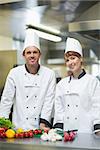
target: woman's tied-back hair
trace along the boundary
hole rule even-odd
[[[74,51],[68,51],[68,52],[64,54],[64,57],[65,59],[69,57],[70,56],[75,56],[79,58],[81,58],[81,55],[78,53]]]

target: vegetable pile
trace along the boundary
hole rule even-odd
[[[19,128],[16,130],[15,131],[15,126],[13,124],[9,119],[1,118],[0,119],[0,138],[31,138],[36,137],[40,138],[44,141],[50,141],[54,142],[55,141],[59,141],[63,139],[64,139],[64,142],[73,141],[75,138],[77,133],[73,131],[68,131],[68,132],[66,131],[62,132],[64,131],[55,130],[57,129],[52,129],[48,131],[39,129],[29,130],[25,131],[21,128]],[[63,137],[65,138],[62,138]]]
[[[9,129],[10,128],[14,128],[14,126],[10,120],[5,118],[0,118],[0,127],[4,127]]]
[[[15,127],[9,119],[4,118],[0,118],[0,138],[32,138],[33,136],[38,137],[40,137],[43,131],[40,129],[31,130],[25,131],[21,128],[19,128],[16,130],[15,131]]]

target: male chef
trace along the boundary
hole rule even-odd
[[[9,74],[8,74],[3,92],[0,104],[0,116],[2,117],[9,118],[9,116],[11,109],[11,108],[13,104],[12,121],[16,128],[21,128],[25,130],[33,129],[36,128],[40,128],[45,130],[49,130],[52,126],[51,125],[51,115],[53,107],[54,98],[55,92],[55,86],[56,84],[55,75],[54,71],[44,66],[43,66],[39,63],[40,61],[41,54],[42,52],[40,47],[39,38],[37,34],[31,29],[27,29],[26,31],[26,35],[24,45],[23,51],[22,53],[25,60],[25,64],[21,65],[10,70]]]

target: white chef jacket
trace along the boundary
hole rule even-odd
[[[80,78],[67,77],[61,80],[58,84],[56,88],[55,108],[55,115],[54,122],[54,126],[57,125],[57,126],[62,123],[64,124],[64,129],[65,131],[72,130],[78,130],[78,132],[88,133],[92,133],[93,130],[94,132],[94,125],[99,125],[99,130],[100,128],[100,84],[99,80],[91,75],[87,74],[85,74],[80,77]],[[95,131],[98,130],[97,127]]]
[[[51,115],[52,110],[53,106],[55,91],[56,80],[55,79],[55,72],[50,69],[46,67],[42,66],[40,66],[40,68],[37,74],[34,75],[27,72],[24,64],[23,66],[19,66],[12,69],[11,70],[8,75],[3,93],[1,100],[0,107],[0,116],[7,118],[9,118],[10,111],[12,104],[13,106],[13,112],[12,121],[14,124],[16,128],[23,128],[24,130],[36,128],[39,128],[39,118],[41,118],[45,120],[50,123]]]

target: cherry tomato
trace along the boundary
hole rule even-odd
[[[38,129],[37,129],[32,132],[36,135],[38,134]]]
[[[42,134],[42,130],[40,129],[38,129],[38,134]]]

